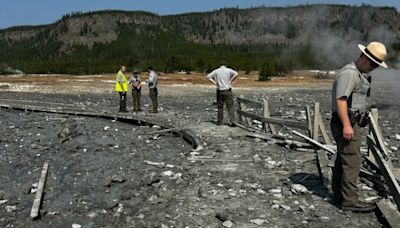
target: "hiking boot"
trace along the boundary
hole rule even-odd
[[[359,201],[352,205],[346,205],[345,207],[343,204],[341,209],[344,211],[361,212],[371,212],[375,210],[376,209],[376,205],[375,204],[367,203]]]
[[[128,110],[119,110],[119,112],[128,112]]]
[[[158,110],[149,110],[149,113],[158,113]]]
[[[236,127],[236,124],[232,122],[232,123],[229,124],[230,127]]]

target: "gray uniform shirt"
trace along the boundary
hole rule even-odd
[[[147,83],[148,81],[148,85],[150,89],[156,88],[158,84],[158,75],[153,71],[152,70],[149,74],[149,77]]]
[[[344,98],[349,99],[351,94],[357,91],[364,90],[362,91],[366,95],[361,98],[357,93],[356,100],[348,107],[353,111],[363,111],[367,109],[368,103],[367,91],[363,87],[369,86],[369,83],[367,79],[371,75],[367,74],[362,74],[356,67],[355,63],[350,63],[338,71],[335,78],[332,88],[332,102],[331,104],[332,108],[332,112],[337,112],[336,100],[340,98]]]
[[[141,81],[139,77],[135,78],[133,75],[130,79],[129,84],[130,84],[135,87],[134,88],[135,90],[137,86],[140,85]]]
[[[209,74],[208,73],[207,78],[212,79],[217,83],[216,86],[218,90],[226,90],[231,88],[231,86],[229,82],[231,78],[239,74],[235,71],[231,69],[224,66],[221,66],[221,67],[213,71]]]

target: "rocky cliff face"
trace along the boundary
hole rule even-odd
[[[63,43],[64,51],[68,46],[79,45],[91,46],[95,43],[109,43],[117,40],[120,33],[125,32],[120,29],[119,25],[128,25],[135,28],[139,31],[145,32],[148,25],[156,26],[159,30],[172,32],[188,41],[206,44],[243,44],[266,43],[308,43],[315,39],[324,39],[328,36],[339,37],[349,40],[372,39],[376,38],[385,39],[389,42],[399,37],[400,31],[400,14],[393,8],[380,8],[367,6],[357,7],[334,5],[311,5],[285,8],[271,8],[263,7],[248,9],[222,9],[205,13],[195,13],[167,16],[160,16],[143,12],[103,11],[79,15],[67,16],[53,24],[33,27],[16,27],[0,31],[0,40],[12,44],[12,42],[32,39],[42,36],[39,42],[44,42],[48,39],[54,39]]]
[[[339,36],[357,39],[361,39],[369,36],[379,31],[384,32],[392,33],[398,36],[400,31],[400,14],[393,8],[358,7],[327,5],[311,5],[309,6],[304,6],[285,8],[258,8],[241,10],[237,9],[223,9],[209,13],[199,14],[190,14],[167,17],[168,25],[175,29],[178,29],[186,39],[196,42],[205,43],[225,43],[232,44],[255,43],[278,43],[293,42],[302,43],[307,42],[318,34],[328,32]]]

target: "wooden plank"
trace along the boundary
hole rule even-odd
[[[269,117],[268,102],[267,100],[263,99],[263,110],[262,108],[263,113],[263,117]],[[265,132],[268,132],[269,130],[268,123],[263,123],[263,127]]]
[[[238,160],[232,159],[214,159],[210,158],[212,159],[200,158],[190,158],[189,156],[188,160],[195,161],[201,161],[218,162],[233,162],[231,163],[240,162],[253,162],[253,160],[242,160],[236,159]]]
[[[251,133],[247,133],[246,135],[247,137],[256,138],[262,139],[266,141],[268,141],[272,140],[272,137],[269,136],[264,134]]]
[[[160,129],[162,130],[148,132],[139,134],[141,135],[145,135],[156,134],[170,132],[174,131],[175,132],[180,131],[185,129],[181,127],[176,127],[177,128]]]
[[[317,146],[331,153],[332,154],[336,154],[336,152],[328,147],[308,137],[294,130],[291,131],[291,132],[303,138],[312,143],[312,144]]]
[[[378,164],[377,164],[374,156],[371,150],[369,148],[368,151],[367,160],[371,163],[374,168],[377,168],[378,166]],[[374,108],[372,110],[371,108],[371,113],[374,120],[377,125],[378,123],[378,109]],[[372,132],[372,126],[373,125],[369,124],[369,135],[373,136]]]
[[[308,129],[309,137],[312,137],[313,135],[313,129],[311,117],[310,107],[308,104],[306,107],[306,112],[308,124]]]
[[[37,190],[33,204],[30,216],[33,219],[37,218],[39,215],[39,211],[42,200],[43,193],[45,185],[48,169],[48,163],[45,163],[43,167]]]
[[[243,111],[237,110],[238,114],[240,114],[251,119],[257,120],[263,123],[271,123],[279,125],[294,127],[302,129],[307,129],[308,127],[307,123],[296,121],[279,119],[277,118],[267,118],[258,116],[254,114],[248,113]]]
[[[238,101],[239,103],[240,101],[239,106],[239,110],[244,112],[247,111],[246,106],[243,101],[246,100],[242,97],[244,96],[242,95],[237,99]],[[244,117],[246,125],[251,126],[251,125],[248,118],[245,115]],[[243,115],[241,115],[238,111],[240,119],[238,120],[242,121]]]
[[[381,199],[377,204],[378,209],[380,210],[383,216],[383,217],[387,222],[389,226],[393,228],[397,228],[400,227],[400,214],[398,210],[396,210],[395,206],[387,199]]]
[[[263,111],[265,111],[265,115],[263,115],[263,117],[270,118],[270,115],[268,103],[265,99],[264,102],[264,107]],[[270,123],[271,124],[268,124],[271,130],[271,133],[275,135],[276,133],[277,135],[277,133],[276,129],[274,125]]]
[[[238,100],[236,100],[238,104],[238,110],[243,111],[244,111],[244,108],[243,108],[241,100],[238,98],[236,99]],[[238,116],[238,120],[242,122],[243,122],[243,117],[240,113]],[[243,95],[240,95],[240,97],[243,97]]]
[[[241,121],[237,121],[236,123],[238,127],[239,127],[245,130],[255,132],[259,132],[260,129],[252,126],[247,125],[245,122]]]
[[[332,169],[328,166],[330,162],[327,155],[327,152],[323,150],[317,150],[318,165],[320,176],[326,189],[331,193],[332,190],[331,185]]]
[[[305,148],[303,147],[307,148],[311,148],[312,146],[311,144],[302,142],[299,141],[286,139],[286,140],[283,141],[286,143],[286,144],[291,146],[292,147]]]
[[[332,145],[332,144],[327,133],[325,126],[322,119],[321,115],[319,113],[318,118],[319,128],[321,131],[323,138],[325,142],[325,144]]]
[[[383,156],[381,151],[380,150],[375,144],[371,136],[367,136],[367,139],[368,145],[374,155],[376,160],[385,179],[386,184],[388,185],[391,193],[396,204],[399,209],[400,207],[400,187],[392,171],[387,162]]]
[[[245,99],[242,94],[241,96],[237,98],[238,101],[243,104],[247,104],[249,105],[256,106],[254,107],[260,109],[262,108],[262,104],[261,102],[248,99]]]
[[[319,141],[319,120],[318,122],[319,114],[319,104],[320,103],[316,102],[314,108],[314,114],[313,135],[313,140],[318,141]]]
[[[371,138],[371,140],[376,143],[376,146],[381,150],[382,154],[387,161],[388,158],[388,154],[385,145],[384,145],[382,133],[381,133],[379,125],[375,122],[374,118],[370,112],[369,114],[370,122],[372,135],[375,137]]]

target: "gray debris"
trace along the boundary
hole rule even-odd
[[[295,194],[300,194],[307,193],[309,192],[307,188],[304,186],[300,184],[292,184],[291,188],[291,192]]]
[[[267,222],[269,221],[265,220],[257,218],[258,219],[254,219],[250,220],[251,222],[257,225],[262,225]]]
[[[121,183],[125,182],[125,180],[122,176],[118,175],[113,175],[111,178],[111,182]]]
[[[228,220],[226,221],[224,221],[222,225],[225,227],[230,228],[234,226],[232,225],[234,225],[232,221]]]
[[[5,208],[6,212],[11,213],[17,210],[17,209],[16,205],[12,205],[14,206],[6,206]]]

